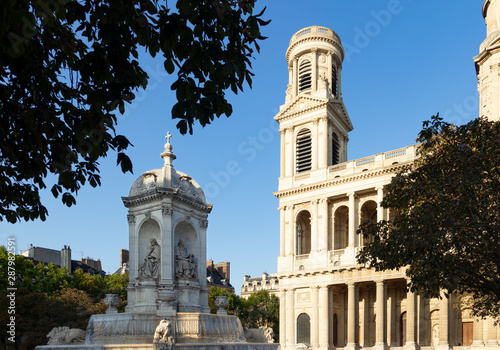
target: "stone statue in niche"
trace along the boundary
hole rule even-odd
[[[151,244],[149,253],[144,260],[139,269],[139,278],[148,278],[155,279],[159,278],[160,265],[161,251],[160,247],[156,240],[153,237],[150,241]]]
[[[176,272],[176,276],[180,278],[191,279],[197,279],[196,265],[194,262],[194,255],[189,253],[185,245],[185,240],[179,239],[178,243],[175,249],[175,258],[176,266],[175,270]]]

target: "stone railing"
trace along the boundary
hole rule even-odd
[[[360,173],[378,168],[386,167],[392,165],[404,163],[411,163],[417,158],[416,151],[417,145],[413,145],[407,147],[379,154],[334,165],[328,168],[328,178],[333,178],[346,176]]]

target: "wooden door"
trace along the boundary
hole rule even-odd
[[[473,322],[463,322],[462,325],[462,346],[469,346],[472,344],[473,340]]]

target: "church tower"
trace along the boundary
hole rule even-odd
[[[480,116],[495,121],[500,121],[500,1],[496,0],[486,0],[483,5],[482,13],[486,23],[487,29],[487,36],[480,46],[480,52],[478,56],[474,57],[478,82],[478,89],[480,97]]]
[[[288,64],[289,78],[285,104],[280,107],[280,112],[274,117],[280,123],[281,148],[280,190],[296,186],[295,180],[305,176],[316,180],[323,175],[327,167],[347,161],[347,148],[348,134],[353,128],[341,97],[341,73],[344,51],[339,37],[333,30],[318,26],[312,26],[301,30],[292,36],[285,56]]]

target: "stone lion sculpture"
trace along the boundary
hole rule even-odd
[[[153,341],[155,344],[155,348],[163,350],[169,350],[173,349],[174,339],[172,329],[172,324],[170,320],[163,318],[158,325],[155,330]]]
[[[244,334],[246,339],[247,339],[247,342],[262,343],[274,343],[274,333],[271,327],[267,327],[263,326],[262,327],[256,328],[252,328],[245,330]]]
[[[60,345],[76,343],[83,343],[85,339],[86,333],[85,331],[80,329],[74,328],[70,329],[67,325],[62,327],[55,327],[48,333],[47,338],[49,338],[48,345]]]

